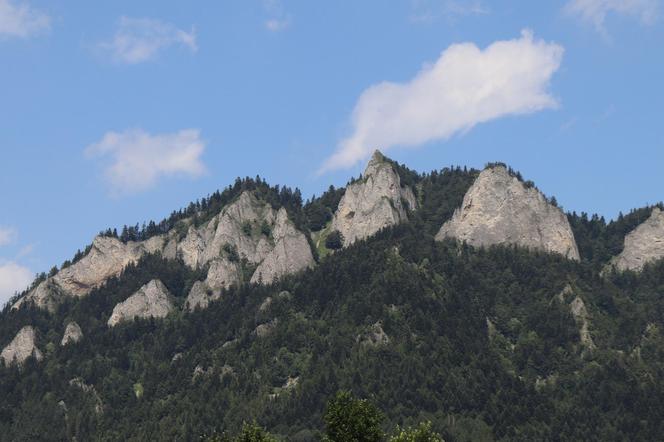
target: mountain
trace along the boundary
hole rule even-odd
[[[299,191],[245,177],[161,221],[99,234],[89,247],[48,275],[42,275],[0,312],[0,440],[197,440],[222,431],[238,432],[244,422],[255,421],[286,441],[321,440],[326,402],[342,389],[370,399],[385,416],[385,429],[427,421],[448,441],[491,440],[660,440],[662,435],[664,344],[664,261],[659,250],[661,205],[639,208],[608,223],[601,216],[565,212],[515,171],[496,163],[481,171],[453,166],[421,175],[376,152],[361,177],[303,203]],[[625,259],[639,266],[621,266]]]

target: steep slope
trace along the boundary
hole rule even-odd
[[[29,357],[34,356],[37,361],[41,361],[43,358],[43,354],[36,346],[36,330],[31,326],[25,326],[19,330],[14,339],[1,351],[0,358],[6,366],[15,363],[19,365],[24,363]]]
[[[181,239],[176,229],[141,242],[123,242],[116,238],[100,236],[94,239],[91,249],[82,259],[42,282],[33,290],[14,304],[12,308],[17,309],[26,302],[53,312],[65,296],[81,297],[103,284],[110,278],[118,275],[130,264],[134,263],[147,254],[159,252],[165,257],[171,259],[179,258],[192,268],[204,267],[211,263],[207,283],[210,289],[215,290],[226,287],[239,281],[239,266],[230,261],[244,259],[258,268],[251,282],[270,283],[283,275],[296,272],[314,265],[314,259],[305,235],[295,227],[284,208],[277,211],[268,203],[260,201],[249,191],[245,191],[234,201],[224,207],[218,215],[198,227],[190,220],[181,221],[182,225],[188,226],[187,234]]]
[[[657,207],[653,208],[649,218],[625,236],[623,252],[611,259],[609,266],[621,271],[626,270],[641,271],[647,263],[655,261],[664,257],[664,212]]]
[[[172,295],[160,280],[152,280],[141,288],[126,300],[116,305],[107,323],[110,328],[122,322],[131,321],[137,318],[162,318],[168,315],[175,308],[171,299]]]
[[[385,158],[379,151],[375,151],[368,164],[360,180],[349,185],[340,201],[332,222],[332,229],[340,232],[343,236],[345,246],[349,245],[360,239],[367,238],[385,227],[408,221],[408,210],[413,210],[417,208],[417,202],[412,190],[408,187],[402,187],[400,178],[391,161]]]
[[[482,171],[463,199],[462,205],[454,214],[451,220],[444,223],[435,239],[453,238],[476,246],[487,246],[495,244],[514,244],[527,248],[557,253],[574,260],[579,260],[579,254],[570,225],[564,213],[552,204],[534,187],[528,187],[516,177],[511,175],[505,166],[499,165],[490,167]]]

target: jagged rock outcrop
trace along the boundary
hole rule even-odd
[[[274,247],[268,253],[256,269],[251,279],[252,284],[257,282],[269,283],[287,274],[293,273],[313,266],[314,260],[310,247],[305,235],[295,228],[294,224],[289,220],[285,208],[280,208],[277,214],[275,223],[272,233],[274,243]]]
[[[382,323],[380,321],[373,324],[368,331],[356,337],[356,342],[363,346],[368,346],[375,347],[388,344],[390,341],[389,336],[385,332],[382,327]]]
[[[596,348],[589,331],[589,322],[588,320],[589,316],[583,300],[577,295],[570,304],[570,309],[577,324],[580,327],[579,334],[581,344],[588,350],[592,350]]]
[[[85,383],[83,379],[78,377],[70,380],[69,383],[70,386],[79,389],[86,394],[90,396],[93,401],[94,405],[94,410],[97,415],[102,414],[104,410],[104,406],[103,402],[94,385],[90,385]]]
[[[221,294],[221,290],[240,283],[241,268],[237,262],[231,262],[226,258],[212,261],[205,281],[198,281],[194,283],[185,301],[185,308],[190,311],[199,308],[206,308],[211,302],[220,298]]]
[[[112,327],[121,322],[130,321],[136,318],[162,318],[168,315],[174,308],[170,293],[160,280],[152,280],[141,288],[126,300],[117,304],[114,308],[111,316],[108,321],[108,326]]]
[[[67,324],[63,337],[61,341],[61,347],[71,343],[75,343],[81,340],[83,336],[82,331],[80,327],[77,323],[72,321]]]
[[[456,210],[452,219],[443,224],[435,239],[454,238],[474,246],[487,246],[497,244],[514,244],[531,249],[558,253],[570,259],[579,260],[579,254],[572,230],[564,213],[548,201],[536,188],[527,186],[511,174],[504,166],[499,165],[484,169],[464,197],[462,206]]]
[[[619,271],[630,270],[640,272],[647,263],[655,261],[664,257],[664,212],[658,208],[654,207],[649,218],[625,236],[623,251],[612,259],[607,269],[612,267]]]
[[[408,220],[407,208],[414,210],[417,206],[417,202],[412,190],[408,187],[402,187],[400,177],[390,161],[385,158],[379,151],[375,151],[359,181],[349,185],[340,201],[332,222],[332,230],[337,230],[343,235],[345,247],[356,241],[370,236],[383,228],[403,222]]]
[[[34,303],[38,307],[48,309],[52,313],[64,296],[83,297],[112,277],[117,276],[130,264],[137,262],[143,255],[160,250],[163,246],[164,237],[156,237],[144,242],[133,242],[123,243],[118,238],[97,236],[94,240],[89,252],[81,259],[70,266],[63,269],[54,276],[40,283],[37,287],[15,303],[11,308],[16,309],[26,302]]]
[[[36,346],[36,330],[31,326],[24,326],[16,335],[12,341],[4,348],[0,354],[0,358],[6,366],[16,363],[19,365],[23,364],[29,357],[34,356],[37,361],[41,361],[43,358],[43,354]]]
[[[584,302],[580,296],[576,295],[571,285],[567,284],[563,289],[555,298],[562,304],[567,304],[569,297],[575,296],[569,304],[569,308],[574,320],[579,328],[579,338],[582,346],[588,350],[594,350],[596,347],[589,331],[589,315]]]
[[[251,277],[252,282],[270,283],[280,276],[299,271],[314,265],[314,258],[305,235],[289,219],[285,209],[275,210],[271,205],[256,198],[251,191],[245,191],[234,201],[225,206],[218,215],[199,226],[195,226],[191,220],[182,220],[179,228],[145,241],[124,243],[116,238],[99,236],[95,238],[89,252],[81,259],[40,284],[11,307],[15,309],[28,302],[53,312],[65,296],[81,297],[86,295],[112,277],[117,276],[130,264],[135,263],[146,254],[159,252],[167,259],[181,258],[189,267],[196,268],[210,264],[210,268],[205,284],[213,294],[240,281],[241,273],[238,261],[243,258],[256,267],[256,273]],[[188,304],[203,306],[207,302],[193,300]],[[182,238],[179,233],[183,225],[187,232]],[[203,291],[193,293],[200,295]]]

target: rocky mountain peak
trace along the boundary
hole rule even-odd
[[[112,327],[124,321],[130,321],[136,318],[162,318],[168,315],[174,308],[170,293],[163,283],[159,280],[154,279],[143,286],[126,300],[117,304],[114,308],[111,316],[108,321],[108,326]]]
[[[411,188],[402,186],[400,178],[392,163],[378,151],[375,151],[369,162],[361,179],[349,185],[340,201],[332,222],[332,229],[340,232],[343,236],[345,246],[350,245],[357,240],[367,238],[383,228],[403,222],[408,220],[408,209],[413,210],[417,208],[417,201]]]
[[[11,342],[4,348],[0,354],[0,358],[7,367],[14,362],[20,365],[24,363],[29,357],[34,356],[37,361],[41,361],[43,358],[43,354],[36,346],[36,330],[31,326],[25,326],[19,330],[19,331]]]
[[[83,336],[82,331],[80,327],[76,322],[72,321],[67,324],[63,337],[61,341],[61,347],[71,343],[75,343],[81,340]]]
[[[495,244],[515,244],[526,248],[557,253],[574,260],[580,259],[574,236],[566,216],[560,209],[549,202],[539,190],[522,182],[510,173],[504,165],[495,165],[482,171],[464,197],[462,206],[456,210],[451,220],[444,223],[436,236],[437,240],[452,238],[469,243],[474,246],[487,246]]]
[[[114,237],[99,236],[95,238],[88,253],[81,259],[40,284],[11,307],[15,310],[27,302],[53,312],[65,296],[85,296],[106,282],[109,278],[117,276],[130,264],[135,263],[147,254],[159,252],[167,259],[181,258],[189,267],[197,268],[210,264],[210,273],[206,281],[207,287],[199,286],[198,294],[225,288],[240,281],[240,269],[236,262],[242,258],[257,266],[257,272],[251,281],[268,283],[285,274],[299,271],[314,265],[314,258],[305,235],[295,227],[284,208],[276,210],[268,203],[257,198],[252,191],[245,191],[208,221],[198,226],[189,219],[180,221],[188,233],[182,237],[175,228],[165,234],[152,237],[145,241],[125,243]]]
[[[646,264],[664,257],[664,212],[657,207],[653,208],[649,218],[626,235],[624,241],[624,247],[622,252],[611,260],[609,266],[621,271],[626,270],[641,271]]]

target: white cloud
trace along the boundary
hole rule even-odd
[[[324,164],[320,172],[351,166],[366,157],[376,148],[387,150],[396,146],[417,146],[435,140],[444,140],[458,133],[469,130],[477,124],[508,115],[525,114],[557,106],[557,101],[548,91],[550,79],[560,66],[564,50],[557,44],[534,39],[531,31],[523,31],[520,38],[495,42],[482,51],[473,43],[454,44],[447,48],[433,65],[425,65],[415,77],[406,83],[383,82],[369,87],[359,97],[352,114],[353,134],[340,142],[337,150]]]
[[[265,22],[265,28],[272,32],[277,32],[282,31],[290,27],[292,20],[292,16],[284,11],[284,7],[280,0],[264,0],[263,3],[264,10],[269,17]]]
[[[16,233],[15,229],[7,227],[0,226],[0,246],[1,246],[7,245],[13,242],[16,238]]]
[[[565,5],[565,10],[568,14],[579,16],[581,19],[594,25],[599,32],[605,33],[604,23],[608,14],[613,13],[633,16],[640,20],[644,24],[652,24],[657,19],[659,6],[657,0],[571,0]]]
[[[115,34],[112,41],[100,43],[98,47],[104,51],[109,52],[114,61],[121,63],[134,64],[144,62],[155,58],[159,52],[173,45],[181,45],[194,52],[198,51],[194,28],[189,32],[179,29],[172,25],[155,19],[121,17]]]
[[[196,129],[190,129],[182,130],[176,133],[152,135],[140,129],[134,129],[121,132],[107,132],[100,141],[87,147],[85,151],[88,156],[109,156],[113,159],[105,170],[105,177],[109,184],[112,195],[116,196],[143,191],[152,188],[161,177],[180,176],[198,177],[206,174],[206,169],[200,158],[205,148],[205,142],[200,139],[200,132]]]
[[[7,0],[0,0],[0,36],[18,37],[25,38],[50,28],[50,17],[43,12],[33,9],[26,2]]]
[[[0,262],[0,308],[17,292],[19,292],[27,288],[35,277],[29,269],[11,261],[9,262]]]

